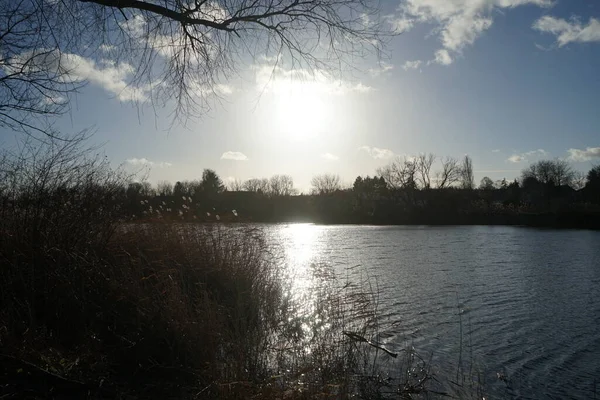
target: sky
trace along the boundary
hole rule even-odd
[[[386,53],[379,61],[372,57],[356,61],[357,69],[338,78],[317,72],[313,77],[295,75],[283,67],[274,69],[273,59],[259,58],[240,69],[234,77],[216,87],[220,97],[202,117],[173,123],[171,104],[157,108],[139,101],[138,93],[126,86],[131,72],[126,65],[78,60],[78,73],[90,83],[71,99],[71,111],[58,119],[56,127],[67,133],[90,127],[95,132],[92,141],[103,144],[103,150],[114,165],[139,172],[151,182],[199,179],[204,168],[214,169],[224,180],[258,178],[281,174],[291,174],[298,189],[308,192],[312,176],[322,173],[338,174],[349,186],[358,175],[375,175],[376,169],[398,157],[427,153],[460,158],[468,154],[473,160],[476,182],[485,176],[495,179],[515,179],[530,162],[557,157],[571,161],[576,169],[585,172],[600,159],[600,1],[582,0],[382,0],[382,13],[399,35],[391,39]],[[0,129],[0,146],[12,147],[20,135]]]

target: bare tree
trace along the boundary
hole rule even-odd
[[[317,175],[312,178],[311,183],[312,187],[311,192],[314,194],[330,194],[342,189],[341,179],[340,179],[339,175],[331,174],[320,174],[322,175]]]
[[[296,70],[307,68],[311,71],[330,71],[371,49],[378,54],[392,31],[368,0],[283,0],[279,1],[227,0],[216,2],[201,0],[163,0],[159,2],[150,0],[0,0],[0,49],[0,124],[14,129],[47,131],[37,117],[57,115],[68,109],[69,94],[80,88],[90,76],[82,73],[82,69],[90,70],[105,63],[110,73],[121,78],[112,88],[121,99],[165,104],[168,100],[176,100],[176,116],[199,115],[207,109],[209,96],[223,92],[222,82],[258,56],[270,57],[275,60],[271,66],[274,72],[285,63]]]
[[[235,179],[230,180],[227,185],[229,191],[243,191],[244,189],[244,183],[241,179],[237,178],[233,178]]]
[[[172,196],[173,194],[173,184],[168,181],[158,181],[156,191],[159,196]]]
[[[298,192],[293,186],[293,180],[291,176],[287,175],[275,175],[269,179],[269,194],[272,196],[289,196],[294,195]]]
[[[574,171],[573,175],[573,179],[570,185],[573,189],[578,190],[582,189],[585,187],[586,183],[586,175],[584,172],[580,171]]]
[[[553,161],[553,171],[555,179],[555,184],[559,186],[566,185],[572,185],[576,177],[575,171],[570,164],[570,163],[565,160],[557,159]]]
[[[256,178],[252,178],[244,182],[243,187],[245,190],[251,192],[267,194],[269,190],[269,180],[265,178],[260,179]]]
[[[123,193],[126,182],[132,178],[121,171],[111,171],[110,164],[106,158],[98,155],[97,148],[87,146],[88,136],[86,132],[81,132],[61,140],[49,139],[43,142],[29,139],[23,141],[16,152],[5,150],[0,155],[0,186],[2,190],[2,200],[0,204],[0,232],[3,232],[0,242],[10,239],[11,235],[4,237],[6,231],[28,235],[15,239],[32,244],[32,250],[53,249],[60,245],[65,249],[73,249],[80,245],[85,246],[91,232],[104,243],[116,228],[121,210],[118,204],[119,198]]]
[[[448,157],[441,160],[442,164],[442,170],[436,174],[437,182],[437,188],[442,189],[451,186],[459,181],[461,176],[461,169],[456,158]]]
[[[431,188],[431,168],[434,163],[436,159],[435,155],[431,153],[427,154],[421,154],[417,157],[416,161],[416,165],[419,176],[420,183],[422,188],[427,189]]]
[[[69,68],[61,62],[60,53],[54,50],[60,48],[59,37],[68,32],[68,26],[51,26],[46,19],[51,13],[48,9],[51,5],[42,1],[20,1],[0,0],[0,7],[0,63],[0,127],[31,132],[39,131],[53,136],[52,130],[46,120],[47,117],[59,115],[67,109],[68,95],[81,87],[81,83],[69,78]],[[56,11],[52,12],[56,18]],[[65,35],[64,40],[69,36]]]
[[[404,158],[398,157],[397,159],[385,166],[377,169],[378,175],[382,176],[388,186],[393,189],[397,189],[416,188],[417,166],[417,159],[405,157]]]
[[[141,194],[146,197],[153,197],[157,194],[155,190],[150,182],[144,180],[144,181],[141,182]]]
[[[472,160],[469,155],[465,155],[462,164],[460,168],[460,183],[462,188],[470,190],[474,189],[475,186],[473,169]]]
[[[564,160],[556,159],[554,160],[541,160],[532,164],[522,171],[522,180],[534,179],[543,184],[558,186],[571,185],[575,177],[575,172],[570,164]]]

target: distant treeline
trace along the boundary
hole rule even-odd
[[[515,224],[546,226],[600,228],[600,166],[593,167],[586,175],[578,173],[564,160],[544,160],[533,163],[523,170],[519,179],[509,182],[505,179],[495,182],[485,176],[477,186],[474,181],[473,165],[469,155],[463,159],[441,158],[429,154],[416,157],[399,158],[378,169],[376,176],[358,176],[351,187],[344,187],[339,176],[331,174],[316,175],[312,180],[310,194],[298,194],[291,177],[286,175],[276,175],[270,178],[231,182],[228,188],[214,170],[205,169],[200,179],[194,181],[162,182],[152,186],[149,182],[133,182],[126,176],[108,181],[103,175],[85,177],[85,184],[70,185],[67,179],[60,184],[28,191],[26,183],[0,186],[2,205],[22,206],[32,201],[50,203],[56,208],[93,207],[82,204],[75,205],[78,190],[96,191],[97,195],[84,197],[95,204],[101,204],[120,214],[124,220],[158,221],[163,220],[243,222],[285,222],[298,221],[337,224]],[[440,170],[435,171],[436,160]]]

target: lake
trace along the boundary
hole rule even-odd
[[[471,365],[481,372],[489,398],[556,399],[591,399],[600,394],[600,352],[600,232],[568,230],[543,230],[519,227],[457,226],[440,227],[324,226],[305,224],[263,225],[270,240],[282,247],[289,267],[299,279],[305,279],[310,263],[329,265],[342,280],[368,280],[379,292],[379,308],[382,318],[390,322],[380,339],[391,350],[399,351],[409,343],[422,355],[431,356],[435,374],[454,376],[462,354],[463,369]],[[506,377],[506,381],[498,379],[498,372]]]

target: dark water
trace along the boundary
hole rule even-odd
[[[356,226],[278,225],[266,227],[272,240],[282,244],[292,267],[301,278],[311,262],[330,264],[343,279],[368,279],[379,291],[379,310],[386,320],[396,322],[383,332],[382,339],[388,347],[398,350],[410,343],[422,354],[432,355],[436,372],[451,377],[460,365],[480,372],[489,398],[556,399],[600,399],[600,232],[544,230],[515,227],[378,227]],[[497,372],[503,374],[508,380],[498,380]]]

